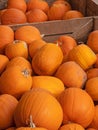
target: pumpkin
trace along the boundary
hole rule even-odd
[[[1,96],[0,94],[0,129],[7,129],[7,128],[12,126],[14,123],[13,117],[14,113],[14,111],[18,103],[17,99],[14,97],[10,95],[6,94],[2,94]]]
[[[41,9],[42,10],[46,13],[48,12],[49,8],[48,2],[44,0],[29,0],[27,3],[27,10],[31,10],[37,8],[37,9]]]
[[[63,16],[63,20],[71,19],[76,18],[81,18],[85,16],[79,11],[77,10],[70,10],[66,12],[65,12]]]
[[[68,61],[70,62],[66,62],[60,65],[55,74],[55,77],[59,78],[64,84],[66,87],[72,87],[83,88],[85,83],[87,79],[87,77],[86,73],[77,63],[73,61]]]
[[[26,58],[28,58],[28,50],[27,43],[23,41],[19,40],[14,40],[13,42],[8,44],[5,48],[5,55],[10,59],[15,58],[13,57],[20,56]]]
[[[8,57],[4,55],[0,54],[0,74],[3,72],[7,65],[9,61]]]
[[[85,70],[89,69],[92,65],[96,62],[97,58],[95,54],[91,49],[92,48],[88,48],[90,47],[84,44],[81,44],[75,47],[71,50],[70,51],[68,54],[68,58],[66,58],[70,61],[74,61],[78,64]]]
[[[65,88],[63,82],[59,79],[55,77],[51,76],[33,76],[32,79],[32,88],[39,87],[47,90],[52,93],[55,97],[58,97],[59,96],[61,92],[63,92]]]
[[[95,108],[94,117],[92,121],[89,126],[91,128],[95,128],[97,130],[98,128],[98,105],[96,105]]]
[[[7,128],[6,130],[16,130],[16,127],[9,127],[11,128]]]
[[[91,96],[94,101],[98,101],[98,77],[93,77],[95,78],[88,79],[85,85],[85,89],[87,93]]]
[[[18,66],[12,66],[14,67],[10,67],[5,70],[2,74],[0,78],[0,93],[3,94],[7,93],[8,94],[12,95],[18,99],[24,94],[24,92],[28,91],[29,90],[30,90],[32,83],[32,79],[31,75],[28,70],[29,69],[22,69]]]
[[[98,54],[96,54],[97,59],[94,65],[92,65],[96,68],[98,68]]]
[[[58,129],[61,130],[85,130],[82,126],[76,123],[70,123],[68,124],[63,125]]]
[[[33,70],[32,69],[31,64],[28,60],[23,57],[18,56],[13,58],[7,63],[6,69],[9,67],[18,66],[22,68],[20,69],[28,69],[28,71],[32,74],[33,74]]]
[[[84,127],[84,128],[88,127],[88,126],[91,122],[93,120],[94,114],[94,103],[92,99],[86,91],[82,89],[77,88],[73,87],[75,88],[68,88],[64,90],[61,94],[58,99],[62,107],[63,111],[63,124],[68,124],[70,122],[77,123]]]
[[[91,32],[88,37],[87,41],[87,45],[96,53],[98,53],[98,30],[95,30]]]
[[[27,7],[26,2],[25,0],[8,0],[7,4],[7,8],[14,8],[19,9],[24,12],[26,12]]]
[[[87,75],[87,79],[92,79],[90,78],[98,77],[98,68],[91,68],[86,71]]]
[[[88,128],[85,130],[96,130],[98,129],[92,128]]]
[[[24,26],[26,25],[22,26],[16,29],[15,34],[15,38],[16,40],[20,40],[24,41],[28,44],[29,44],[35,40],[41,39],[41,35],[40,32],[36,27],[28,25],[29,26]]]
[[[26,14],[27,20],[29,23],[36,22],[43,22],[48,20],[48,17],[45,12],[40,9],[35,9],[28,11]]]
[[[10,43],[14,41],[14,31],[12,30],[13,29],[6,25],[0,25],[0,54],[3,53],[4,53],[5,46]],[[5,36],[5,34],[6,34],[6,35]]]
[[[52,4],[48,11],[47,16],[48,14],[48,19],[51,20],[61,20],[63,17],[64,13],[66,10],[66,6],[63,4]]]
[[[30,118],[32,115],[32,120],[36,127],[41,127],[45,128],[49,130],[57,130],[60,126],[62,122],[63,116],[63,114],[62,109],[60,104],[54,96],[53,96],[47,91],[41,88],[33,88],[32,90],[27,92],[24,94],[23,95],[20,100],[15,110],[14,114],[14,118],[16,126],[19,127],[28,126],[30,123]]]
[[[29,54],[31,57],[32,59],[37,50],[39,50],[42,46],[46,44],[47,42],[41,39],[33,41],[31,44],[29,44],[28,48]]]
[[[53,75],[59,66],[62,62],[63,58],[63,54],[61,48],[55,44],[54,43],[51,43],[47,44],[40,48],[35,54],[32,60],[32,66],[35,73],[39,75]]]
[[[18,9],[14,8],[9,8],[11,9],[6,9],[6,11],[4,11],[4,12],[1,16],[1,24],[5,25],[18,24],[26,23],[27,21],[26,16],[24,12]]]
[[[36,128],[28,127],[21,127],[16,129],[17,130],[48,130],[48,129],[40,127],[34,127]]]

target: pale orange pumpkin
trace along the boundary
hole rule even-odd
[[[19,40],[14,40],[13,42],[8,44],[5,48],[5,55],[10,59],[14,58],[15,57],[19,56],[23,57],[27,59],[28,57],[28,50],[27,43],[23,41]]]
[[[16,24],[20,24],[28,22],[27,21],[27,20],[26,16],[24,12],[18,9],[14,8],[9,8],[11,9],[6,9],[6,11],[4,11],[4,12],[1,16],[1,24],[6,25],[10,25],[13,24],[11,25]]]
[[[48,2],[44,0],[29,0],[27,3],[27,10],[31,10],[37,8],[43,10],[46,14],[48,12],[49,8]]]
[[[63,111],[63,124],[68,124],[70,122],[77,123],[84,127],[84,128],[88,127],[91,122],[92,122],[94,115],[94,103],[92,99],[86,91],[78,88],[68,88],[64,90],[61,94],[58,99],[62,107]]]
[[[51,43],[47,44],[40,48],[35,54],[32,60],[32,66],[35,73],[39,75],[53,75],[59,66],[62,62],[63,58],[63,54],[61,48],[55,44],[54,43]]]
[[[14,121],[13,118],[14,112],[16,108],[16,107],[18,104],[18,100],[14,97],[10,95],[6,94],[2,94],[1,96],[0,94],[0,129],[8,129],[6,128],[10,127],[14,125]]]
[[[27,7],[26,2],[25,0],[8,0],[7,3],[7,8],[14,8],[22,10],[20,11],[26,12]]]
[[[35,22],[43,22],[48,20],[48,17],[45,12],[40,9],[35,9],[31,10],[26,13],[27,21],[28,22],[30,23]]]
[[[13,29],[8,26],[4,25],[0,25],[0,54],[3,53],[4,53],[5,46],[10,43],[14,41],[14,31],[12,30]],[[6,35],[5,36],[5,34],[6,34]]]
[[[50,92],[43,90],[45,89],[37,88],[33,88],[32,90],[25,93],[21,98],[15,110],[14,117],[15,123],[17,127],[26,126],[28,126],[30,123],[30,118],[32,115],[32,120],[36,127],[40,126],[41,127],[45,128],[49,130],[57,130],[60,126],[62,122],[63,116],[62,108],[61,107],[59,103],[56,98],[49,93]]]
[[[18,99],[24,94],[24,92],[28,91],[29,90],[30,90],[32,83],[32,79],[31,74],[30,74],[28,69],[22,69],[18,66],[12,66],[14,67],[10,67],[5,70],[2,74],[0,78],[0,93],[3,94],[7,93],[8,94],[12,95]]]
[[[26,26],[22,26],[16,29],[15,34],[15,38],[16,40],[20,40],[24,41],[28,44],[32,43],[34,40],[37,40],[42,38],[39,30],[34,26],[28,26],[30,25]]]
[[[74,123],[69,123],[64,125],[63,125],[58,129],[61,130],[85,130],[80,124]]]
[[[77,63],[73,61],[68,61],[70,62],[66,62],[60,65],[55,74],[56,77],[58,78],[64,83],[65,87],[72,87],[83,88],[85,83],[87,79],[87,77],[86,73]]]

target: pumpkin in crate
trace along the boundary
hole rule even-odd
[[[16,40],[20,40],[24,41],[28,44],[29,44],[35,40],[41,39],[42,38],[40,32],[36,27],[28,25],[29,26],[24,26],[26,25],[22,26],[16,29],[15,33],[13,34],[15,34],[15,38]]]
[[[75,47],[71,50],[70,51],[68,54],[68,55],[67,59],[70,61],[74,61],[82,67],[80,68],[83,68],[85,70],[90,69],[88,68],[92,67],[92,65],[96,62],[97,58],[95,54],[91,49],[90,47],[85,44],[81,44]]]
[[[28,57],[28,47],[26,42],[19,40],[14,40],[13,42],[8,44],[5,48],[5,55],[10,59],[14,58],[15,57],[19,56],[23,57],[27,59]]]
[[[27,21],[27,20],[26,16],[24,12],[18,9],[14,8],[9,8],[11,9],[6,9],[6,11],[4,11],[4,12],[1,16],[1,24],[6,25],[10,25],[13,24],[11,25],[16,24],[20,24],[28,22]]]
[[[88,37],[87,44],[95,53],[98,53],[98,30],[95,30],[91,32]]]
[[[55,77],[59,78],[63,83],[64,83],[65,87],[72,87],[83,88],[85,83],[87,79],[87,77],[86,73],[77,63],[73,61],[68,61],[70,62],[66,62],[60,65],[55,74]]]
[[[39,87],[47,90],[53,94],[53,96],[57,97],[63,92],[65,88],[63,82],[58,78],[51,76],[32,76],[32,88],[34,88]]]
[[[14,114],[15,109],[18,103],[18,100],[14,97],[10,95],[6,94],[2,94],[1,96],[0,94],[0,128],[1,130],[6,129],[9,127],[13,126],[14,124],[13,116]]]
[[[54,96],[53,96],[47,91],[41,88],[33,88],[33,89],[27,92],[23,95],[19,101],[19,102],[15,110],[14,117],[15,123],[17,127],[24,127],[29,126],[30,122],[30,117],[32,117],[32,121],[35,125],[37,127],[41,127],[45,128],[49,130],[57,130],[60,126],[62,122],[63,116],[63,112],[60,104]]]
[[[0,78],[0,93],[3,94],[7,93],[8,94],[12,95],[18,99],[24,94],[24,92],[28,91],[29,90],[30,90],[32,83],[32,78],[30,73],[28,69],[23,69],[18,66],[14,66],[12,67],[8,67],[2,74]]]
[[[61,130],[85,130],[82,126],[76,123],[69,123],[64,125],[63,125],[58,129]]]
[[[26,12],[27,8],[26,1],[24,0],[8,0],[7,3],[7,8],[14,8],[19,9],[24,12]]]
[[[63,111],[63,124],[68,124],[70,122],[77,123],[81,125],[81,126],[85,128],[89,126],[93,119],[94,115],[94,103],[91,97],[90,96],[85,90],[77,88],[69,88],[65,89],[59,97],[58,100],[60,103],[62,107]]]
[[[4,53],[5,46],[8,44],[13,42],[14,40],[14,31],[12,30],[13,29],[6,25],[0,25],[0,54],[3,53]]]
[[[47,44],[40,48],[35,54],[32,60],[32,66],[35,73],[39,75],[53,75],[61,63],[62,63],[63,59],[63,53],[60,47],[53,43],[48,43],[50,44]]]
[[[40,9],[44,11],[46,14],[48,12],[49,8],[48,2],[45,0],[29,0],[27,3],[27,10],[31,10],[36,9],[34,8]]]

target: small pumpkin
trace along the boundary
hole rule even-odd
[[[90,96],[85,90],[77,88],[73,87],[75,88],[68,88],[63,91],[59,97],[58,100],[60,103],[62,107],[63,111],[63,124],[68,124],[70,122],[77,123],[81,125],[82,127],[87,128],[90,124],[92,121],[94,117],[94,103],[91,97]]]
[[[15,123],[17,127],[21,127],[28,126],[30,123],[30,116],[32,116],[32,120],[36,127],[40,126],[41,127],[45,128],[49,130],[57,130],[60,126],[62,122],[63,116],[62,108],[61,107],[59,103],[55,97],[53,96],[47,91],[43,89],[39,88],[33,88],[32,90],[25,93],[21,98],[15,110],[14,117]]]
[[[68,54],[68,58],[66,58],[70,61],[74,61],[78,64],[85,70],[90,69],[88,68],[92,67],[92,65],[96,62],[97,58],[95,54],[91,49],[90,47],[85,44],[79,44],[79,45],[75,47],[71,50],[70,51]]]
[[[63,125],[58,129],[61,130],[85,130],[82,126],[76,123],[70,123],[68,124]]]
[[[28,25],[29,26],[24,26],[26,25],[22,26],[16,29],[15,33],[13,34],[15,34],[15,38],[16,40],[20,40],[24,41],[28,44],[32,43],[34,40],[37,40],[42,38],[40,32],[36,27]]]
[[[8,0],[7,3],[7,8],[14,8],[22,10],[20,11],[26,12],[27,7],[26,2],[25,0]]]
[[[87,79],[87,77],[86,73],[77,63],[73,61],[68,61],[70,62],[66,62],[60,65],[55,74],[55,77],[59,78],[63,83],[64,83],[65,87],[72,87],[83,88],[85,83]]]
[[[8,94],[4,94],[0,95],[0,129],[8,129],[6,128],[10,127],[14,125],[14,121],[13,118],[14,112],[18,103],[18,100],[14,97]],[[6,113],[6,117],[5,115]]]
[[[62,51],[60,47],[53,43],[48,43],[50,44],[47,44],[40,48],[35,54],[32,60],[32,66],[35,73],[39,75],[53,75],[61,63],[62,63],[63,59],[63,55]]]
[[[6,11],[4,11],[4,12],[1,16],[1,24],[5,25],[18,24],[26,23],[27,21],[27,20],[26,16],[24,12],[18,9],[14,8],[9,8],[11,9],[6,9]]]
[[[12,66],[14,67],[10,67],[5,70],[2,74],[0,78],[0,93],[3,94],[7,93],[8,94],[12,95],[18,99],[24,94],[24,92],[28,91],[29,90],[30,90],[32,83],[32,79],[31,74],[30,74],[28,69],[22,69],[18,66]]]
[[[5,55],[10,59],[15,58],[13,57],[19,56],[23,57],[27,59],[28,57],[28,50],[27,43],[23,41],[19,40],[14,40],[13,42],[8,44],[5,48]]]

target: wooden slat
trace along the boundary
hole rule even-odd
[[[94,19],[94,30],[98,30],[98,16],[95,16]]]

